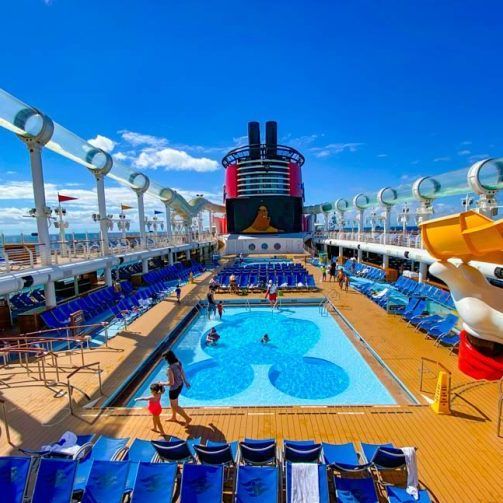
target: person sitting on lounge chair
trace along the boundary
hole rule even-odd
[[[231,274],[229,279],[230,291],[234,293],[237,289],[236,278],[234,274]]]

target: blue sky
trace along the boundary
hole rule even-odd
[[[281,141],[299,148],[308,158],[303,171],[307,204],[351,196],[360,190],[398,184],[420,175],[440,173],[461,168],[484,156],[501,156],[503,137],[501,90],[503,86],[501,19],[503,4],[495,1],[406,1],[402,0],[302,1],[175,1],[136,0],[122,1],[19,0],[3,4],[1,88],[44,111],[56,121],[85,139],[94,139],[98,135],[110,140],[114,153],[142,166],[153,179],[190,195],[202,192],[219,202],[224,174],[219,162],[226,150],[240,143],[248,120],[278,120]],[[0,130],[0,229],[8,233],[19,227],[19,216],[31,206],[27,154],[19,140],[7,131]],[[74,230],[95,228],[89,217],[96,207],[92,196],[93,181],[86,169],[49,152],[43,157],[50,204],[56,190],[80,196],[78,203],[68,206]],[[111,181],[107,183],[111,213],[117,210],[117,203],[133,197]],[[22,219],[23,228],[34,228],[32,220]],[[162,207],[152,200],[147,211]]]

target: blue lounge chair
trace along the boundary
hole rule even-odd
[[[74,460],[42,458],[40,462],[31,503],[69,503],[72,497],[74,482],[78,462]]]
[[[442,336],[438,337],[436,341],[435,340],[435,345],[441,345],[446,346],[451,348],[451,352],[459,345],[460,339],[460,335],[456,334],[449,333]]]
[[[195,453],[194,446],[200,444],[200,438],[185,441],[180,439],[173,438],[168,441],[151,441],[152,444],[160,458],[164,461],[182,463],[195,461]]]
[[[220,465],[207,465],[185,464],[183,467],[181,481],[181,503],[221,503],[223,496],[224,467]]]
[[[367,470],[371,465],[370,463],[360,464],[357,453],[354,447],[353,443],[337,444],[322,443],[324,459],[325,463],[332,466],[341,471],[350,472]]]
[[[437,324],[441,322],[444,318],[440,315],[434,314],[435,315],[423,316],[419,316],[418,318],[410,320],[410,323],[416,325],[416,330],[420,329],[427,330]]]
[[[374,484],[373,479],[371,478],[354,479],[334,477],[334,483],[337,503],[378,503],[378,498]]]
[[[458,320],[458,318],[454,315],[448,315],[445,320],[434,326],[427,331],[427,335],[434,338],[438,338],[450,334],[451,331],[455,326]]]
[[[244,464],[255,465],[259,465],[276,464],[277,460],[276,441],[273,439],[267,440],[259,440],[245,439],[240,445],[241,460],[242,460]]]
[[[318,483],[319,503],[327,503],[330,501],[329,496],[328,485],[327,466],[323,464],[319,464],[321,465],[316,465],[318,473]],[[286,463],[286,502],[289,503],[293,501],[292,486],[292,463]]]
[[[133,490],[140,462],[150,463],[155,461],[157,457],[157,453],[150,440],[135,439],[133,443],[129,448],[125,459],[129,462],[129,469],[126,487],[127,491]]]
[[[126,444],[127,444],[130,438],[121,438],[117,439],[104,436],[100,436],[93,446],[92,449],[87,457],[81,460],[78,466],[74,486],[74,491],[80,491],[85,490],[94,461],[115,461],[124,456],[127,452]]]
[[[31,459],[26,457],[0,457],[0,488],[1,500],[10,503],[23,503],[24,496],[26,489],[28,483],[31,463]]]
[[[407,311],[403,313],[403,317],[408,321],[421,315],[425,312],[426,308],[426,301],[422,300],[420,300],[416,305],[412,311],[408,312]]]
[[[393,443],[377,444],[368,443],[360,442],[361,445],[364,457],[366,462],[371,462],[374,456],[378,449],[382,447],[389,448],[394,448]]]
[[[394,486],[386,486],[387,495],[390,503],[431,503],[431,500],[428,491],[423,489],[418,491],[419,499],[417,500],[407,493],[406,489]]]
[[[128,472],[128,463],[124,461],[106,461],[94,460],[92,466],[82,499],[82,503],[95,503],[99,502],[114,503],[121,503],[124,496]]]
[[[405,457],[403,451],[394,447],[390,444],[383,445],[367,444],[361,444],[366,458],[368,462],[373,464],[377,469],[384,470],[391,470],[406,467]]]
[[[199,445],[195,445],[194,448],[199,462],[208,465],[235,465],[237,457],[237,442],[228,443],[208,442],[205,446]]]
[[[56,450],[41,450],[43,449],[34,450],[23,448],[17,449],[21,452],[26,455],[34,457],[41,456],[39,457],[74,459],[81,459],[86,457],[89,452],[93,447],[92,440],[93,436],[91,433],[86,435],[77,435],[77,440],[76,445],[80,446],[80,448],[75,454],[66,454],[63,452],[59,452]],[[61,445],[59,441],[56,441],[47,445],[54,447]]]
[[[319,462],[321,461],[322,448],[321,444],[293,442],[285,442],[284,445],[283,458],[285,462],[298,462],[302,463]]]
[[[138,468],[132,495],[131,503],[171,502],[173,495],[177,471],[177,463],[156,463],[140,462]]]
[[[235,495],[235,503],[276,503],[279,498],[279,481],[278,468],[270,466],[239,466],[237,473],[237,477]]]

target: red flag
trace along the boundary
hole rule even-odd
[[[78,199],[79,198],[69,196],[61,195],[58,192],[58,202],[63,202],[70,201]]]

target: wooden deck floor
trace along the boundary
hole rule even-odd
[[[496,436],[497,383],[475,383],[457,370],[456,358],[407,326],[400,318],[388,315],[366,298],[353,291],[339,292],[336,284],[322,283],[322,293],[328,296],[409,390],[414,394],[421,404],[384,407],[256,407],[188,409],[193,421],[189,427],[165,421],[165,431],[172,435],[230,441],[248,437],[269,437],[337,442],[391,442],[399,446],[418,446],[419,478],[441,502],[501,503],[503,499],[501,476],[503,465],[503,439]],[[12,441],[15,446],[36,447],[53,439],[66,430],[151,439],[158,437],[151,429],[151,419],[146,411],[119,408],[106,410],[86,409],[79,411],[80,419],[69,415],[67,396],[56,398],[50,389],[32,386],[2,389],[11,428]],[[171,299],[160,303],[128,327],[127,331],[113,339],[112,345],[121,351],[95,350],[86,355],[86,363],[99,360],[104,371],[103,388],[106,395],[111,394],[188,311],[198,297],[205,294],[209,274],[183,288],[184,303],[179,306]],[[435,415],[427,404],[431,394],[419,391],[419,368],[422,355],[440,362],[452,371],[453,399],[453,414],[443,416]],[[95,374],[86,374],[76,378],[75,383],[89,394],[97,394],[97,380]],[[0,438],[0,454],[14,453],[15,449],[7,443],[4,426]],[[426,379],[426,389],[434,390],[435,376],[433,369]],[[318,282],[319,270],[313,269]],[[19,379],[13,376],[9,382],[13,383]],[[167,420],[169,411],[161,416]]]

